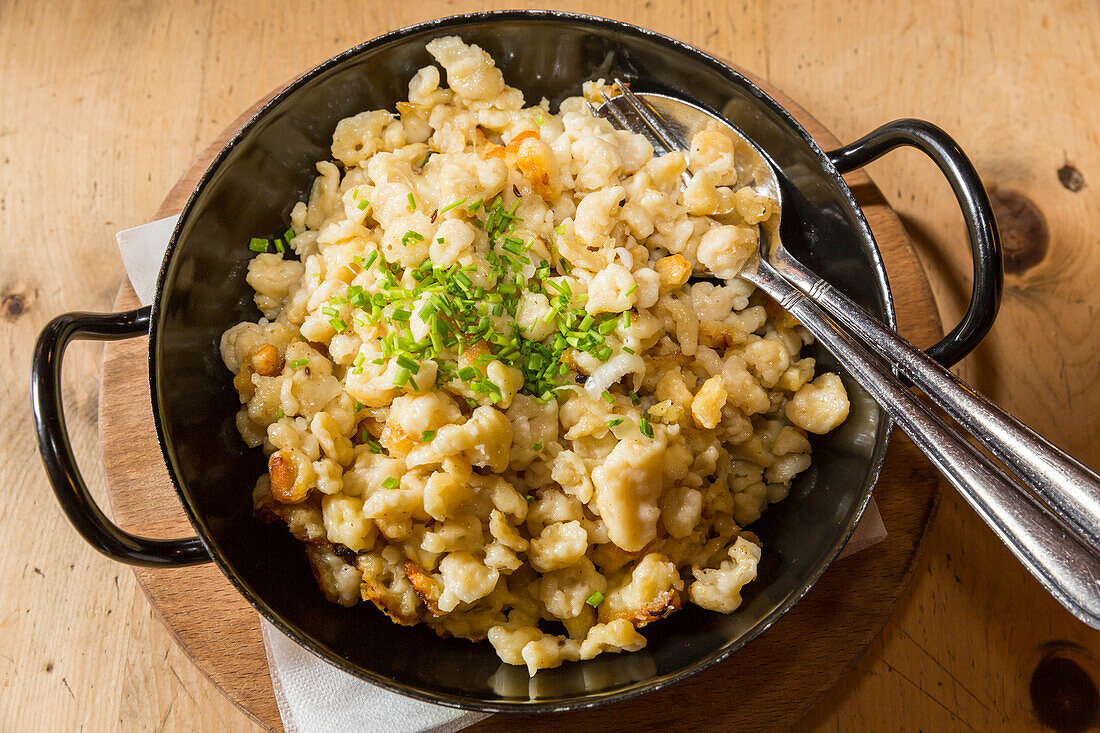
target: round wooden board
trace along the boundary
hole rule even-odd
[[[939,476],[905,437],[896,431],[874,495],[889,535],[884,542],[834,564],[805,597],[764,635],[724,662],[670,688],[615,705],[580,712],[534,716],[494,715],[467,730],[522,729],[529,731],[593,730],[610,732],[672,727],[703,731],[768,730],[790,726],[824,693],[850,670],[893,612],[908,582],[940,498]],[[243,711],[271,731],[283,731],[271,682],[257,614],[213,564],[181,569],[134,569],[138,582],[170,632],[200,670]],[[147,374],[147,337],[105,344],[99,416],[102,448],[110,504],[117,524],[140,535],[178,538],[194,534],[175,493],[161,455],[153,426]],[[902,225],[877,188],[863,172],[846,176],[871,226],[888,269],[901,333],[918,345],[930,345],[943,334],[929,284]],[[154,218],[178,214],[203,172],[230,136],[264,103],[264,99],[239,118],[192,163],[163,201]],[[838,146],[836,138],[793,101],[751,74],[746,74],[788,109],[826,150]],[[119,311],[140,306],[129,282],[123,283],[115,305]]]

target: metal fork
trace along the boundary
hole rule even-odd
[[[923,354],[795,260],[781,245],[777,215],[761,226],[760,247],[738,275],[760,288],[800,321],[839,361],[949,480],[1020,561],[1060,603],[1086,624],[1100,629],[1100,561],[1090,546],[1100,537],[1099,478],[963,384]],[[614,80],[622,93],[591,109],[594,115],[610,120],[617,127],[645,135],[659,152],[686,150],[692,115],[718,122],[759,155],[755,185],[781,203],[781,191],[773,167],[760,150],[729,123],[689,103],[661,95],[636,95],[619,79]],[[1051,503],[1040,500],[943,420],[905,386],[885,362],[848,331],[848,327],[912,379],[998,457],[1021,472],[1023,480]]]

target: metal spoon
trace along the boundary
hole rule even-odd
[[[779,235],[780,212],[761,225],[760,248],[738,275],[761,289],[797,318],[839,361],[938,468],[1040,583],[1075,616],[1094,628],[1100,628],[1100,560],[1094,552],[1100,545],[1100,477],[996,406],[805,267],[784,248]],[[759,147],[726,121],[686,101],[656,94],[635,94],[619,80],[615,81],[622,93],[591,110],[619,127],[646,135],[658,153],[687,149],[693,133],[716,122],[738,143],[739,181],[775,199],[782,210],[782,191],[773,164]],[[887,359],[963,426],[967,433],[1015,472],[1022,486],[902,384],[882,358]],[[868,345],[883,358],[869,353]]]

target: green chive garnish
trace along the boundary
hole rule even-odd
[[[249,245],[249,249],[254,252],[261,253],[266,253],[268,249],[268,240],[260,238],[251,238]]]
[[[440,210],[439,213],[442,214],[447,212],[465,203],[468,197],[464,197],[453,202]]]
[[[391,490],[395,489],[399,486],[399,482],[396,478],[392,477],[388,477],[383,480],[381,485],[386,489]]]
[[[605,598],[604,594],[598,591],[594,591],[586,600],[585,603],[586,603],[594,608],[598,607],[602,603]]]

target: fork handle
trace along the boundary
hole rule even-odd
[[[1100,548],[1100,477],[989,400],[889,328],[853,301],[784,252],[773,257],[772,264],[785,278],[823,307],[887,360],[897,364],[901,373],[924,391],[931,400],[940,406],[981,444],[1006,465],[1072,529],[1095,548]]]
[[[741,275],[763,289],[799,320],[884,409],[945,476],[1021,562],[1059,602],[1090,627],[1100,628],[1100,559],[1035,502],[981,452],[950,427],[892,373],[889,367],[807,296],[789,284],[778,272],[763,263],[753,272]]]

